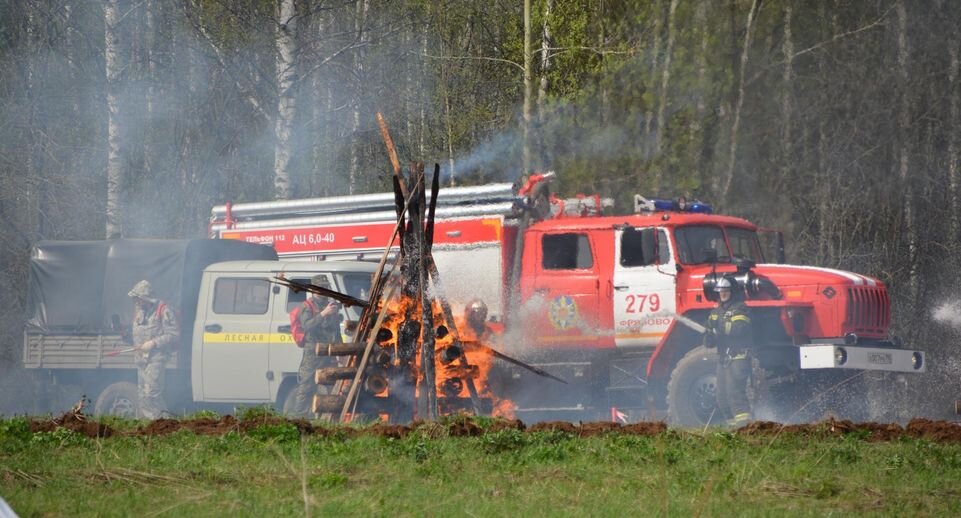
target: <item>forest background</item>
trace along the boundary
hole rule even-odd
[[[789,261],[856,271],[885,281],[892,296],[893,332],[930,355],[931,372],[921,384],[905,381],[911,409],[936,411],[961,394],[961,186],[961,88],[958,81],[961,2],[949,0],[516,0],[269,0],[6,0],[0,15],[0,279],[0,374],[19,364],[30,245],[42,239],[102,239],[106,237],[204,237],[211,206],[223,203],[389,191],[388,162],[373,114],[383,112],[405,159],[441,163],[448,186],[516,180],[527,170],[556,170],[560,193],[597,192],[628,208],[633,193],[696,197],[723,211],[787,233]]]

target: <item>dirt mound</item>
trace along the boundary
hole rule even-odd
[[[482,435],[485,430],[471,419],[458,419],[448,424],[447,429],[449,436],[458,437],[472,437]]]
[[[578,435],[586,437],[601,435],[607,433],[619,433],[622,431],[622,427],[619,423],[609,422],[590,422],[586,423],[583,423],[579,426]]]
[[[515,430],[531,432],[561,432],[580,437],[592,437],[607,434],[620,434],[652,436],[667,432],[668,428],[664,422],[643,422],[627,424],[608,422],[592,422],[576,424],[564,421],[542,422],[528,427],[519,420],[496,419],[483,423],[469,416],[460,417],[446,422],[427,422],[417,421],[408,425],[376,423],[360,428],[334,425],[316,426],[303,419],[289,419],[278,416],[265,416],[254,419],[241,420],[229,415],[218,418],[176,419],[159,419],[142,425],[131,431],[119,432],[107,425],[90,419],[81,413],[70,412],[51,420],[31,420],[29,424],[31,432],[52,432],[62,427],[91,438],[106,438],[114,435],[135,436],[161,436],[184,430],[200,435],[221,435],[232,431],[245,434],[264,426],[294,426],[303,435],[329,436],[347,439],[362,436],[402,439],[417,431],[424,433],[429,437],[474,437],[506,430]],[[862,423],[833,419],[817,423],[784,425],[780,423],[765,421],[752,422],[736,430],[736,434],[748,436],[776,436],[791,435],[814,438],[823,438],[853,434],[870,442],[891,441],[906,437],[942,442],[961,442],[961,423],[915,418],[905,428],[899,425],[870,422]]]
[[[233,416],[227,415],[219,419],[203,418],[185,420],[169,419],[158,419],[138,428],[132,435],[156,436],[169,434],[182,430],[187,430],[199,435],[221,435],[230,431],[239,431],[238,422]]]
[[[818,423],[785,425],[779,423],[764,421],[753,422],[746,425],[735,432],[741,435],[796,435],[810,437],[818,437],[839,436],[851,434],[862,435],[868,442],[879,442],[896,440],[906,435],[920,437],[919,433],[913,433],[906,430],[896,423],[877,423],[873,422],[857,423],[847,420],[829,420]],[[955,426],[957,433],[961,433],[961,427]],[[935,424],[949,424],[951,423],[939,422]]]
[[[961,424],[953,422],[937,421],[932,421],[925,419],[915,418],[910,421],[906,428],[907,434],[913,437],[934,441],[945,442],[961,442]]]
[[[496,419],[487,427],[486,432],[491,433],[507,430],[517,430],[524,431],[526,427],[523,422],[517,419],[510,420],[504,419]]]
[[[65,428],[90,438],[105,438],[114,435],[115,431],[107,425],[94,421],[88,420],[86,416],[78,412],[68,412],[57,418],[47,421],[30,421],[29,425],[31,432],[52,432],[59,428]]]

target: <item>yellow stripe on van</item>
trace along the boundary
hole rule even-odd
[[[288,333],[236,333],[226,332],[216,333],[204,332],[203,337],[203,343],[252,343],[256,344],[263,343],[294,343],[292,336]]]

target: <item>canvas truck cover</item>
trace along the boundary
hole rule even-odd
[[[123,326],[130,325],[133,315],[133,304],[127,293],[137,282],[144,279],[149,280],[157,297],[180,311],[183,343],[188,343],[196,308],[198,292],[203,269],[212,263],[233,260],[276,260],[276,254],[271,247],[230,240],[197,239],[189,240],[134,239],[115,239],[104,241],[41,241],[34,246],[30,263],[26,329],[27,333],[62,334],[117,334],[114,314]]]

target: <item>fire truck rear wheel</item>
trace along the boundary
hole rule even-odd
[[[139,407],[139,401],[137,385],[131,382],[116,382],[106,387],[100,394],[95,403],[94,410],[96,415],[109,415],[127,418],[134,418],[138,417]]]
[[[716,374],[718,359],[716,351],[701,347],[697,347],[686,354],[677,364],[672,372],[667,391],[669,421],[673,426],[692,427],[700,427],[712,423],[717,424],[725,422],[717,405],[716,398],[717,379]]]

